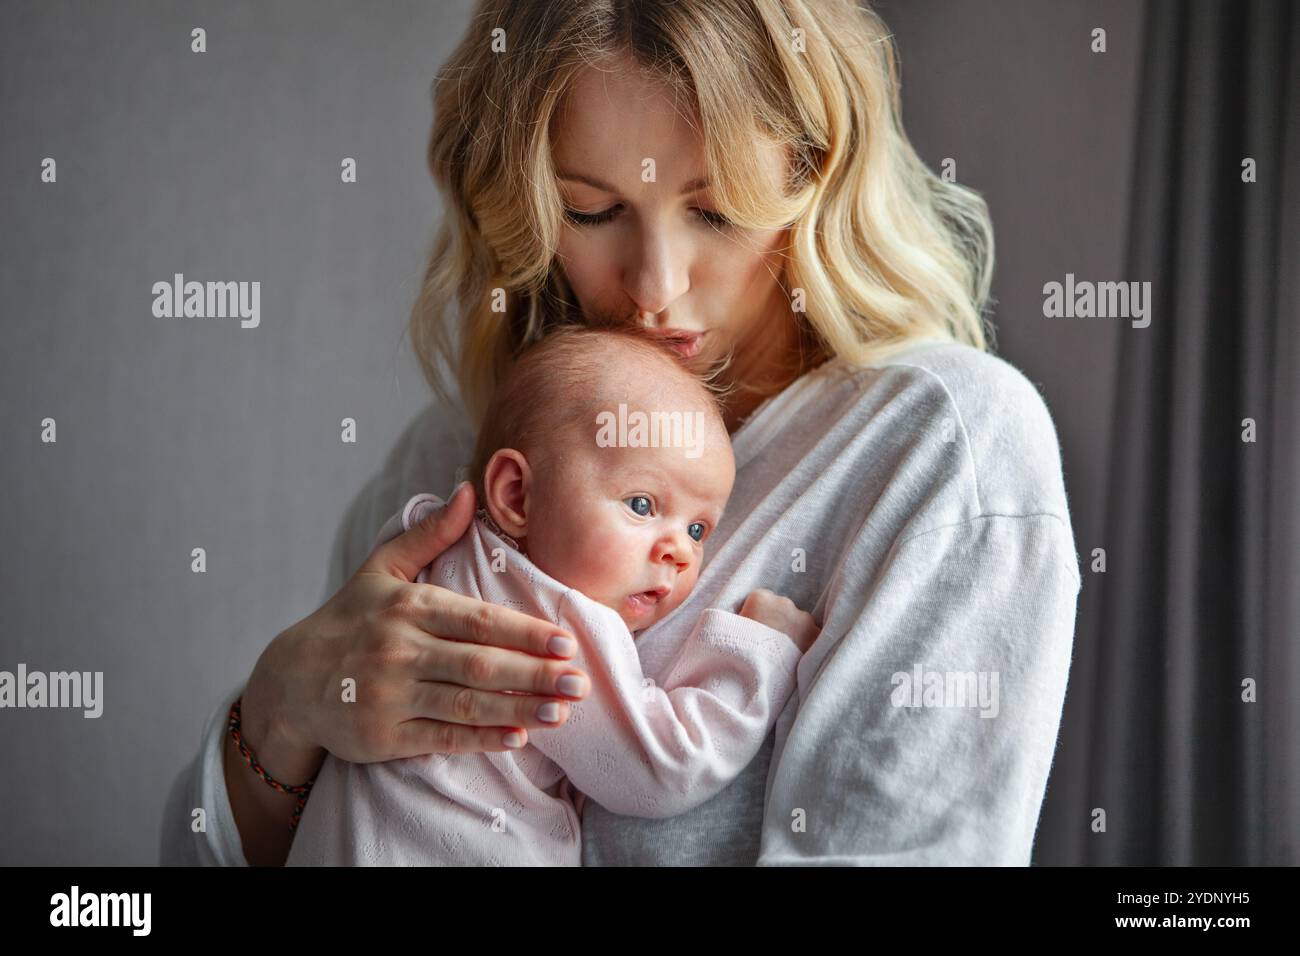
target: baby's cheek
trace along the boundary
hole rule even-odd
[[[681,576],[679,587],[683,600],[690,594],[698,580],[699,572],[699,565],[697,563]]]
[[[595,588],[606,590],[630,589],[638,581],[629,579],[633,556],[633,543],[624,535],[593,528],[579,530],[571,563],[581,564],[581,574]]]
[[[666,616],[687,600],[692,592],[698,578],[698,574],[694,569],[679,576],[670,599],[666,601],[659,617]]]

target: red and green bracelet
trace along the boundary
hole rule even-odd
[[[233,704],[230,711],[228,727],[241,755],[245,761],[261,779],[276,791],[298,795],[289,826],[290,833],[295,831],[298,825],[310,791],[316,779],[315,775],[304,784],[293,786],[283,784],[271,777],[260,764],[251,750],[244,742],[240,731],[242,695]]]

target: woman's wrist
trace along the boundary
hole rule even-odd
[[[255,730],[245,728],[243,732],[245,743],[252,750],[263,769],[275,779],[288,786],[300,785],[312,779],[320,768],[324,755],[323,748],[301,742],[285,731],[276,722],[272,721]]]
[[[286,663],[283,659],[290,636],[285,632],[274,639],[258,661],[242,695],[241,732],[245,742],[255,753],[258,761],[271,776],[287,785],[301,784],[313,777],[323,761],[324,749],[311,741],[292,717],[283,687],[274,680],[274,665],[277,660]]]

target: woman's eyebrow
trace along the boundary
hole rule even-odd
[[[557,171],[557,179],[579,182],[607,192],[618,194],[619,190],[615,187],[596,178],[582,174],[563,171]],[[707,178],[699,177],[686,183],[679,194],[685,195],[707,188],[709,184]]]

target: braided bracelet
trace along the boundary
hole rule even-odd
[[[289,786],[281,783],[269,775],[259,763],[251,750],[244,742],[240,731],[242,695],[233,704],[230,711],[228,727],[243,759],[264,782],[279,792],[297,794],[298,798],[295,804],[289,827],[290,832],[294,832],[298,824],[310,791],[316,779],[316,774],[303,785]]]

